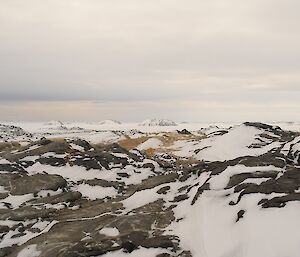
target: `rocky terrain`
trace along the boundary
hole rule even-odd
[[[123,256],[176,257],[244,257],[262,256],[267,257],[298,256],[300,251],[298,235],[300,227],[300,133],[282,130],[280,127],[250,122],[228,128],[209,127],[195,131],[180,129],[170,132],[142,132],[137,130],[119,131],[99,131],[92,129],[69,129],[59,123],[60,132],[29,133],[20,128],[6,125],[1,126],[0,161],[0,256],[17,257],[76,257],[98,256],[113,257]],[[95,143],[95,137],[100,141]]]

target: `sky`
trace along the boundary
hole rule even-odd
[[[68,121],[96,121],[106,119],[114,119],[124,121],[137,121],[155,117],[183,121],[211,122],[218,121],[300,121],[300,106],[299,102],[300,90],[300,0],[187,0],[25,0],[0,0],[0,120],[15,120],[40,121],[58,119]]]

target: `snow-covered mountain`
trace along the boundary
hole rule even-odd
[[[113,120],[102,120],[104,121],[100,121],[99,124],[100,125],[106,125],[111,126],[123,124],[119,121]]]
[[[136,130],[115,132],[104,131],[116,135],[113,141],[100,144],[93,144],[76,136],[69,138],[32,140],[28,145],[22,146],[15,144],[7,148],[0,149],[0,256],[18,257],[22,256],[64,257],[75,256],[134,257],[138,256],[159,257],[245,257],[262,256],[267,257],[298,256],[300,251],[298,236],[300,225],[300,133],[283,130],[275,125],[250,122],[226,128],[213,127],[201,132],[197,131],[145,133]]]
[[[146,120],[141,123],[140,122],[140,126],[177,126],[177,125],[174,121],[163,119],[158,119],[154,118],[156,119],[150,119]]]

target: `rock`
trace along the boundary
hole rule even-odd
[[[285,196],[279,197],[275,197],[269,200],[265,199],[261,200],[258,204],[261,204],[262,206],[262,208],[273,208],[275,207],[280,208],[284,207],[287,203],[287,202],[294,201],[300,201],[300,193],[292,193],[290,194]]]
[[[170,186],[166,186],[161,188],[156,192],[159,194],[168,194],[166,193],[170,190]]]
[[[151,163],[146,163],[142,165],[142,168],[146,168],[144,169],[149,168],[150,168],[152,172],[153,171],[154,173],[155,169],[155,166]]]
[[[179,175],[176,173],[169,173],[171,174],[163,175],[159,175],[143,180],[142,183],[136,186],[135,185],[136,191],[141,191],[147,189],[153,188],[160,185],[176,181]]]
[[[132,242],[130,241],[126,241],[124,242],[123,242],[121,247],[123,248],[125,253],[130,253],[137,249],[139,247],[137,246]]]
[[[237,218],[236,222],[237,222],[244,217],[245,211],[246,210],[240,210],[237,214]]]
[[[37,162],[38,162],[44,165],[48,165],[56,167],[60,166],[64,166],[68,163],[67,162],[64,158],[52,157],[43,157],[38,159],[37,158]]]
[[[184,130],[177,130],[178,135],[179,134],[186,135],[190,135],[193,134],[186,129],[182,129]]]
[[[172,202],[178,202],[183,201],[190,198],[189,197],[187,194],[184,194],[176,196]]]
[[[0,234],[3,233],[5,233],[9,231],[11,229],[7,226],[0,225]]]
[[[125,178],[129,178],[130,176],[130,175],[124,172],[120,172],[116,174],[119,176]]]
[[[37,175],[27,176],[28,175],[23,176],[11,181],[11,189],[10,191],[12,195],[20,195],[39,192],[42,190],[52,190],[56,191],[57,189],[66,187],[67,183],[61,176],[57,175],[39,174],[35,174]]]
[[[38,203],[53,204],[64,203],[73,202],[77,200],[81,199],[82,196],[80,192],[64,192],[62,193],[57,195],[45,197],[31,201],[33,203],[40,204]]]
[[[179,257],[192,257],[192,253],[189,251],[184,251],[177,256]]]

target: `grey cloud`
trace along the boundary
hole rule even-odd
[[[297,106],[300,77],[299,72],[300,65],[299,32],[300,19],[297,12],[300,6],[299,1],[293,0],[282,1],[274,0],[258,1],[219,0],[189,1],[165,0],[161,1],[127,0],[98,1],[94,0],[69,0],[65,1],[51,0],[40,1],[36,0],[5,0],[0,3],[0,102],[45,101],[96,101],[105,102],[112,108],[111,102],[138,105],[140,101],[163,103],[173,101],[217,102],[221,105],[231,103],[234,107],[247,103],[258,106],[263,103],[275,108],[282,99]],[[183,106],[179,113],[190,112],[189,108]],[[242,117],[243,113],[236,114],[231,107],[231,113]],[[261,117],[267,117],[267,113],[257,113]],[[148,107],[144,107],[145,114]]]

